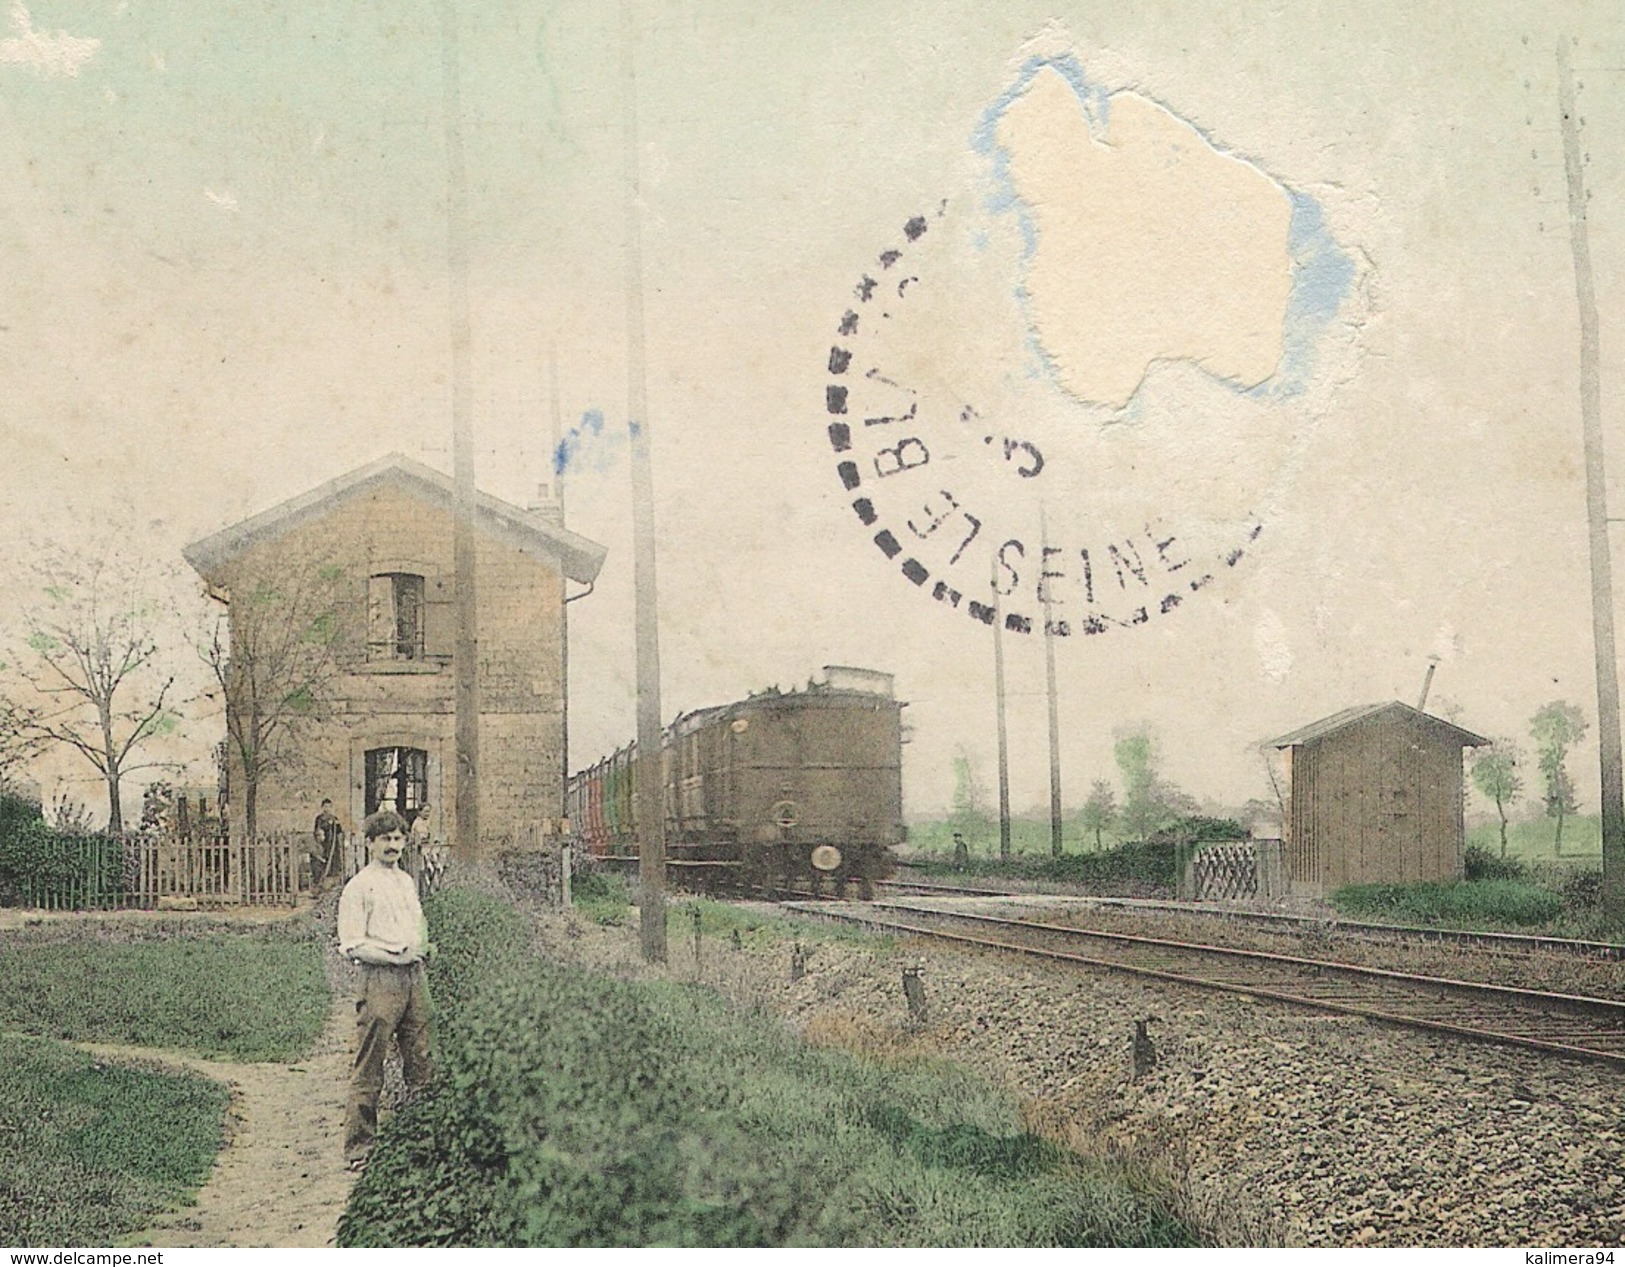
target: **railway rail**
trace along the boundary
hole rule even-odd
[[[1073,966],[1111,970],[1167,982],[1232,993],[1455,1036],[1602,1063],[1625,1069],[1625,1002],[1504,985],[1459,980],[1294,955],[1237,948],[881,901],[850,909],[823,904],[787,903],[787,908],[805,914]]]
[[[1102,907],[1226,919],[1286,930],[1331,926],[1340,935],[1382,939],[1400,938],[1472,946],[1514,954],[1541,953],[1567,954],[1602,960],[1625,961],[1625,944],[1514,933],[1352,921],[1283,912],[1251,910],[1194,903],[1131,898],[1119,898],[1056,892],[1051,895]],[[876,881],[875,889],[938,896],[1001,897],[1044,897],[1044,891],[981,888],[903,879]]]

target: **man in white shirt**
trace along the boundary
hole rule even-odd
[[[371,814],[363,824],[370,860],[345,886],[339,904],[337,928],[340,951],[361,967],[361,980],[357,1008],[358,1040],[346,1118],[344,1148],[347,1163],[356,1170],[363,1166],[374,1139],[385,1055],[391,1036],[398,1042],[408,1094],[427,1084],[431,1071],[429,1048],[429,1000],[424,962],[430,948],[415,881],[399,864],[406,841],[407,825],[393,810]]]

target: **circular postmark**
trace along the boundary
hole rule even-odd
[[[1213,145],[1156,102],[1089,86],[1074,61],[1035,62],[984,119],[977,145],[988,157],[989,191],[907,215],[856,279],[827,346],[824,419],[836,475],[860,526],[911,587],[980,623],[1068,638],[1136,627],[1176,612],[1247,559],[1297,461],[1315,411],[1308,384],[1314,343],[1342,303],[1353,269],[1324,228],[1317,205]]]

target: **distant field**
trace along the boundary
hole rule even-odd
[[[1543,818],[1535,820],[1508,823],[1508,856],[1532,860],[1551,860],[1555,855],[1553,845],[1555,819]],[[1564,819],[1561,858],[1596,861],[1601,857],[1600,816],[1581,815]],[[1479,846],[1496,855],[1500,852],[1499,823],[1491,822],[1468,828],[1465,843]]]
[[[952,853],[954,826],[946,820],[909,824],[909,838],[900,852]],[[1012,855],[1050,855],[1052,850],[1048,819],[1041,820],[1016,818],[1012,820]],[[966,842],[971,856],[997,857],[999,851],[999,834],[996,822],[985,830],[966,832]],[[1085,833],[1073,823],[1063,821],[1062,844],[1065,853],[1096,852],[1093,832]],[[1111,849],[1123,839],[1116,833],[1108,830],[1102,833],[1102,848]]]
[[[1554,819],[1542,818],[1508,824],[1508,855],[1536,861],[1553,859]],[[1562,859],[1599,861],[1601,850],[1600,817],[1580,814],[1564,820]],[[953,825],[945,819],[909,824],[909,837],[901,853],[953,853]],[[1012,820],[1012,854],[1049,855],[1051,851],[1050,825],[1046,819],[1017,818]],[[1062,848],[1065,853],[1095,853],[1094,835],[1079,828],[1074,821],[1063,821]],[[997,823],[983,830],[966,832],[966,842],[972,856],[997,856],[999,847]],[[1492,821],[1467,828],[1466,843],[1500,854],[1499,825]],[[1114,830],[1102,832],[1102,848],[1110,849],[1124,842],[1124,837]]]

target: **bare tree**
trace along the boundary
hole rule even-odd
[[[197,649],[222,691],[226,707],[227,746],[241,769],[245,839],[257,837],[257,795],[268,775],[298,763],[297,731],[301,723],[315,716],[329,702],[332,686],[342,667],[343,622],[340,609],[344,571],[328,559],[282,555],[245,567],[233,575],[228,597],[229,614],[217,618]]]
[[[8,696],[0,696],[0,791],[11,788],[13,779],[24,764],[38,754],[40,746],[38,739],[30,732],[28,710]],[[0,671],[7,667],[0,663]]]
[[[138,770],[165,767],[171,762],[134,760],[149,741],[175,732],[179,721],[171,700],[175,678],[160,669],[160,651],[155,632],[161,623],[161,610],[152,598],[157,586],[152,570],[115,547],[82,556],[47,547],[37,554],[34,570],[39,600],[22,611],[29,655],[20,657],[17,671],[32,688],[34,699],[19,706],[20,733],[37,748],[60,744],[77,752],[96,769],[108,788],[108,830],[115,835],[123,830],[120,790],[123,777]]]

